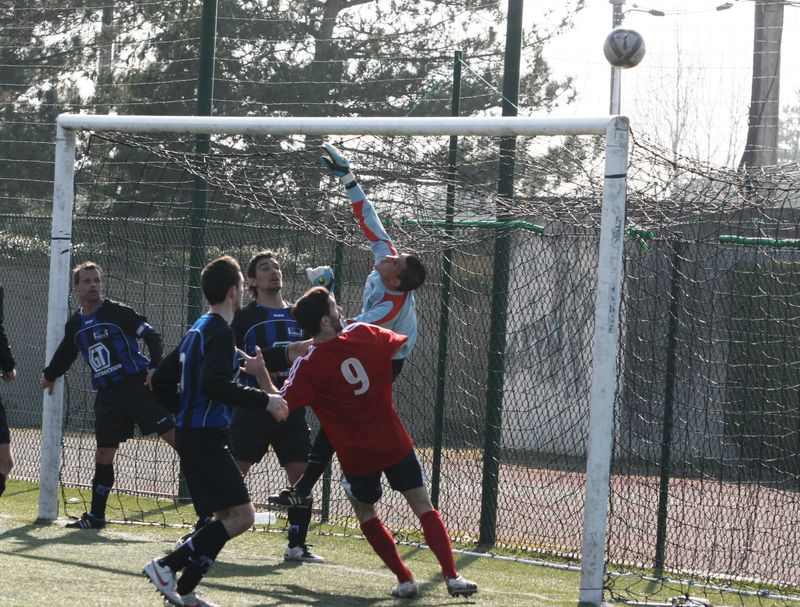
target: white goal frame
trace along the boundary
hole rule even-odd
[[[604,135],[606,153],[597,280],[587,455],[587,475],[581,560],[580,602],[601,605],[605,565],[605,542],[613,436],[613,417],[616,380],[625,221],[629,130],[628,118],[620,116],[576,119],[539,119],[523,117],[463,118],[290,118],[159,116],[98,116],[79,114],[61,114],[57,121],[46,349],[46,364],[51,359],[62,337],[68,314],[66,298],[70,288],[70,261],[74,190],[74,169],[77,131],[100,130],[137,133],[167,132],[189,134],[305,135],[536,136],[581,135]],[[52,395],[44,392],[43,403],[39,511],[38,520],[54,521],[58,513],[58,493],[63,417],[63,381],[56,381]]]

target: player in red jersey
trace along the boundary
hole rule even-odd
[[[382,494],[381,475],[385,475],[392,489],[401,492],[420,521],[426,542],[439,560],[451,596],[470,596],[478,590],[477,584],[465,579],[456,572],[450,540],[442,519],[431,503],[423,470],[415,452],[412,440],[399,418],[392,401],[392,357],[406,342],[408,337],[374,325],[354,323],[343,329],[341,313],[328,291],[322,287],[314,287],[305,293],[295,305],[293,315],[299,327],[312,336],[313,341],[308,353],[296,360],[280,392],[291,410],[306,406],[312,408],[337,452],[343,473],[342,485],[352,504],[365,538],[399,580],[391,595],[400,598],[411,598],[417,595],[418,589],[411,573],[400,557],[393,537],[377,516],[375,506]],[[259,352],[255,357],[244,356],[246,372],[256,376],[265,391],[276,392]]]

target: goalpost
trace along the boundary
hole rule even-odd
[[[56,148],[47,327],[46,360],[50,361],[61,338],[68,313],[64,300],[69,288],[77,133],[86,130],[125,133],[175,133],[196,135],[301,136],[343,135],[354,136],[477,136],[498,137],[600,135],[605,137],[605,161],[596,280],[588,434],[586,449],[586,483],[581,556],[580,601],[598,605],[601,601],[605,568],[605,546],[615,397],[626,207],[626,178],[629,128],[627,117],[611,117],[576,119],[538,119],[518,117],[470,118],[242,118],[143,116],[98,116],[63,114],[57,120]],[[64,381],[59,378],[51,396],[45,392],[43,403],[39,519],[51,521],[57,517],[60,458],[62,440]]]

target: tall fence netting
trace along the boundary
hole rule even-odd
[[[607,595],[642,601],[690,590],[711,596],[721,588],[770,596],[798,595],[798,427],[796,334],[798,330],[797,173],[795,166],[745,176],[669,156],[638,139],[631,154],[608,540]],[[562,140],[546,149],[536,140],[519,139],[516,194],[512,200],[496,195],[496,167],[487,153],[497,141],[465,139],[458,168],[449,172],[443,161],[447,139],[354,138],[337,139],[401,250],[419,251],[430,273],[418,295],[419,341],[395,388],[396,407],[414,439],[430,477],[434,460],[440,456],[438,505],[455,540],[473,545],[491,525],[498,550],[525,558],[576,560],[580,552],[603,155],[595,144]],[[328,263],[336,267],[342,307],[355,314],[371,260],[340,186],[318,171],[316,148],[301,140],[220,138],[211,156],[194,156],[192,141],[158,140],[104,133],[84,140],[77,173],[73,260],[94,259],[105,268],[107,293],[144,313],[172,347],[189,323],[190,251],[200,246],[206,258],[229,252],[245,262],[255,250],[268,247],[280,254],[289,299],[305,290],[304,267]],[[4,393],[12,423],[19,478],[36,478],[41,400],[36,382],[42,365],[46,304],[43,291],[29,287],[46,281],[49,220],[22,216],[1,217],[7,326],[20,366],[20,380]],[[117,461],[117,489],[147,498],[138,511],[127,502],[112,503],[112,519],[165,520],[148,498],[191,523],[191,507],[173,504],[180,492],[175,459],[167,446],[149,438],[128,441]],[[67,376],[62,483],[87,486],[93,470],[92,394],[78,362]],[[487,426],[487,380],[491,319],[499,312],[506,316],[500,433]],[[331,483],[317,487],[318,517],[358,533],[334,469]],[[286,482],[272,454],[247,476],[256,503]],[[399,538],[418,539],[412,513],[387,491],[381,514]],[[209,183],[208,211],[192,214],[190,201],[196,176]],[[510,252],[502,281],[495,281],[496,253],[504,238]],[[486,474],[486,452],[500,460],[497,478]],[[507,310],[496,309],[498,283],[507,292]],[[67,514],[81,514],[81,503],[67,505]],[[443,417],[441,436],[436,435],[437,409]],[[444,365],[444,384],[438,384],[437,365]],[[448,183],[455,211],[448,215]]]

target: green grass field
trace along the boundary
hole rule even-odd
[[[354,606],[402,604],[418,605],[537,606],[576,606],[580,579],[577,573],[476,556],[455,555],[460,572],[479,583],[481,591],[468,600],[449,598],[438,571],[438,565],[429,550],[400,545],[400,552],[415,575],[422,593],[415,601],[394,600],[387,595],[395,579],[363,540],[316,534],[312,531],[310,541],[327,562],[322,565],[285,564],[282,557],[286,535],[278,532],[252,532],[236,538],[227,545],[198,591],[225,607],[286,605],[333,606]],[[168,550],[181,533],[181,529],[142,525],[110,525],[101,531],[65,530],[63,519],[52,525],[35,523],[38,495],[37,485],[12,480],[0,502],[0,606],[36,607],[155,606],[163,604],[149,583],[140,575],[143,564]]]

